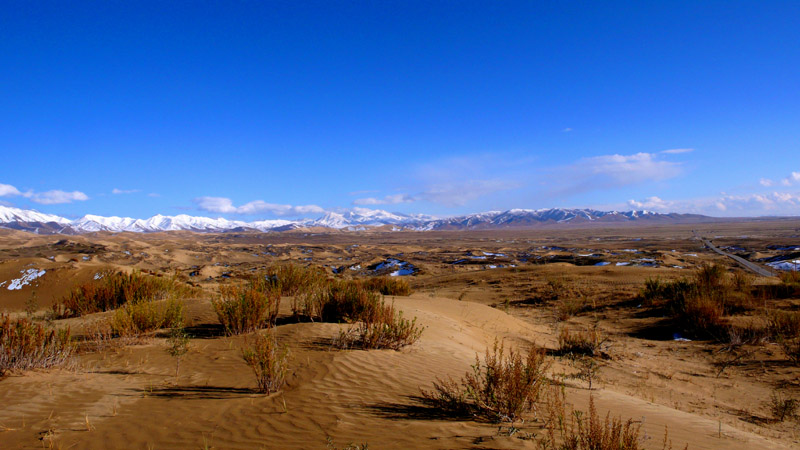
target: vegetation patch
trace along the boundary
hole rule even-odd
[[[11,371],[58,367],[66,363],[72,355],[73,347],[70,341],[70,329],[60,330],[53,330],[24,318],[20,319],[12,319],[8,316],[0,315],[0,377]]]
[[[250,343],[246,341],[242,351],[242,356],[244,360],[253,371],[260,391],[266,394],[270,394],[278,391],[284,386],[287,371],[288,348],[278,343],[272,329],[268,329],[265,334],[256,334],[254,339]]]

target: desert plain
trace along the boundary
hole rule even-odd
[[[520,230],[419,232],[302,230],[271,233],[92,233],[80,235],[42,235],[0,229],[0,313],[12,319],[26,318],[54,329],[69,329],[76,348],[62,367],[8,371],[0,380],[0,448],[134,448],[138,449],[405,448],[457,449],[540,448],[547,434],[544,398],[519,419],[509,423],[442,410],[421,395],[439,380],[461,378],[497,342],[525,353],[533,343],[545,350],[548,381],[563,393],[570,410],[588,411],[591,398],[601,419],[618,417],[639,427],[638,442],[642,448],[663,448],[665,431],[672,448],[713,449],[800,448],[800,427],[796,417],[775,418],[774,401],[800,399],[800,367],[773,335],[753,331],[769,327],[769,313],[800,314],[800,297],[779,276],[761,277],[708,248],[701,238],[757,264],[779,256],[789,258],[800,244],[800,220],[768,220],[681,225],[566,226]],[[288,350],[286,382],[276,393],[262,393],[240,350],[249,334],[230,335],[221,324],[212,303],[226,286],[235,285],[274,264],[288,264],[319,269],[332,279],[366,279],[382,275],[407,281],[411,295],[386,295],[383,299],[423,328],[418,341],[398,349],[339,349],[334,337],[354,324],[301,320],[291,311],[292,299],[283,297],[273,333]],[[113,310],[62,319],[52,309],[79,284],[90,283],[108,270],[172,278],[193,289],[183,300],[188,347],[176,374],[176,359],[168,353],[168,329],[130,339],[95,333]],[[743,300],[723,315],[713,333],[692,332],[661,302],[645,295],[647,284],[692,280],[709,265],[721,267],[725,283],[738,285]],[[597,336],[597,350],[587,358],[574,358],[559,350],[564,329]]]

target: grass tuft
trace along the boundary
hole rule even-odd
[[[273,285],[261,284],[249,282],[247,284],[241,285],[222,286],[220,290],[221,294],[219,298],[213,299],[212,303],[219,320],[224,326],[228,334],[239,334],[251,332],[274,324],[276,320],[280,303],[281,291]]]

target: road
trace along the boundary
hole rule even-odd
[[[695,234],[695,236],[701,240],[709,249],[721,255],[731,258],[743,267],[761,276],[770,277],[777,276],[774,272],[738,256],[723,251],[715,246],[709,240]]]

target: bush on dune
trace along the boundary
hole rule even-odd
[[[12,319],[8,316],[0,315],[0,377],[10,371],[57,367],[62,365],[68,361],[73,351],[73,347],[70,341],[70,330],[49,330],[40,324],[34,323],[27,319]]]
[[[229,334],[240,334],[254,331],[275,324],[280,304],[281,292],[277,286],[250,282],[243,285],[222,286],[220,290],[220,297],[211,301],[220,321]]]

